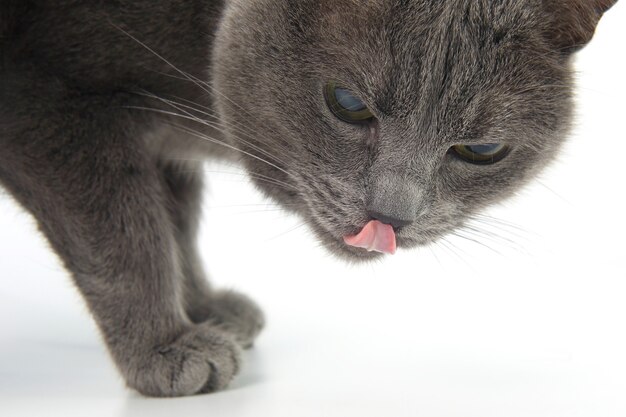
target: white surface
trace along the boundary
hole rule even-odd
[[[3,196],[0,201],[0,416],[221,416],[280,416],[577,417],[623,417],[626,413],[626,305],[624,167],[624,98],[626,94],[623,57],[625,4],[619,4],[606,16],[593,44],[580,55],[579,124],[559,162],[516,199],[492,211],[490,215],[516,226],[482,225],[499,236],[473,235],[481,244],[455,239],[421,250],[403,252],[378,264],[361,267],[345,266],[320,249],[298,219],[288,217],[263,202],[238,175],[213,175],[201,245],[214,283],[243,290],[258,300],[266,310],[270,323],[253,350],[246,353],[246,367],[228,391],[208,396],[169,400],[146,399],[124,389],[77,291],[34,227],[32,219]],[[234,171],[227,167],[211,167],[207,170]]]

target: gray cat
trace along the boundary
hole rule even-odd
[[[303,216],[322,242],[333,252],[349,260],[368,260],[403,247],[425,244],[459,227],[482,209],[511,195],[553,159],[569,129],[572,104],[571,55],[590,41],[599,19],[617,0],[117,0],[2,0],[0,7],[0,182],[37,220],[40,228],[65,264],[87,302],[113,358],[130,387],[151,396],[183,396],[225,388],[240,368],[240,349],[251,346],[264,323],[260,309],[242,294],[213,290],[206,282],[195,245],[202,181],[197,156],[240,159],[261,191]]]

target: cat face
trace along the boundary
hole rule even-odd
[[[480,210],[510,196],[554,158],[567,132],[571,113],[571,76],[568,64],[571,52],[589,40],[603,11],[613,3],[605,1],[482,1],[458,0],[436,1],[333,1],[239,0],[229,2],[218,34],[213,59],[214,86],[220,93],[214,98],[231,142],[241,150],[242,159],[261,190],[302,215],[320,238],[333,251],[352,259],[369,259],[377,254],[345,244],[344,237],[357,234],[373,218],[392,225],[399,248],[426,244],[462,226]],[[561,8],[576,9],[570,20]],[[592,24],[582,27],[586,18]]]

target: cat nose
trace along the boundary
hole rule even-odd
[[[390,174],[377,176],[370,184],[366,201],[366,211],[369,217],[394,227],[395,229],[408,226],[416,221],[420,207],[422,203],[422,193],[420,188],[416,182],[398,175]]]

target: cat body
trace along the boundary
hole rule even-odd
[[[426,244],[458,227],[486,206],[510,196],[554,158],[569,129],[571,117],[571,55],[590,40],[599,18],[615,1],[599,0],[406,1],[248,0],[83,1],[8,0],[0,6],[0,182],[37,220],[40,228],[63,261],[88,304],[114,360],[129,386],[149,396],[180,396],[224,388],[240,368],[239,349],[250,346],[265,323],[260,309],[244,295],[211,289],[204,277],[195,243],[202,187],[200,157],[239,159],[262,191],[304,217],[321,241],[336,254],[350,260],[368,260],[396,248]]]

